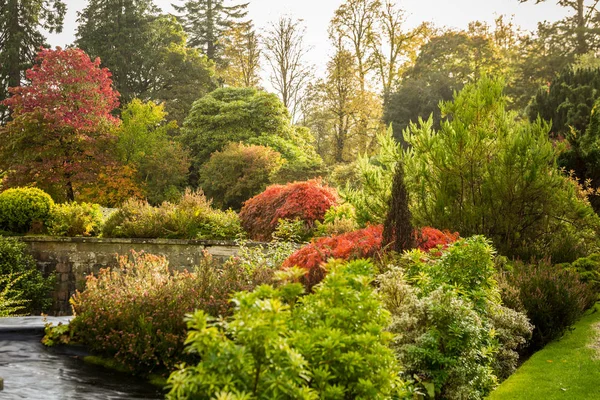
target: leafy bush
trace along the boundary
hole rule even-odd
[[[54,274],[45,278],[37,268],[35,261],[26,251],[26,245],[22,242],[13,238],[3,237],[0,236],[0,277],[11,277],[15,279],[12,283],[8,284],[11,288],[12,293],[20,293],[18,299],[23,300],[22,309],[19,313],[30,314],[37,314],[47,311],[53,303],[50,294],[54,286],[55,280]]]
[[[404,367],[406,377],[417,376],[417,380],[431,396],[452,399],[482,399],[495,386],[497,379],[504,379],[516,369],[520,350],[531,335],[532,327],[524,314],[503,306],[500,301],[498,288],[495,280],[494,251],[485,238],[477,236],[459,240],[447,246],[446,250],[426,253],[420,250],[413,250],[399,257],[401,267],[393,267],[379,277],[380,290],[386,306],[392,313],[393,321],[390,330],[397,335],[394,345],[398,358]]]
[[[101,270],[98,276],[89,276],[84,291],[75,293],[71,301],[75,318],[69,323],[73,338],[95,352],[112,357],[129,370],[139,373],[159,372],[172,369],[185,358],[183,353],[185,336],[184,315],[198,309],[214,316],[227,315],[230,311],[229,297],[234,292],[251,289],[255,286],[254,278],[259,277],[258,283],[268,282],[270,275],[257,270],[251,273],[233,262],[219,269],[208,255],[203,263],[192,272],[170,271],[166,259],[158,256],[133,252],[130,257],[120,257],[118,268]]]
[[[239,210],[244,202],[264,190],[274,175],[281,167],[283,162],[279,153],[268,147],[255,145],[245,145],[241,143],[230,143],[221,151],[217,151],[211,155],[209,160],[201,167],[199,175],[199,185],[207,196],[220,208],[231,208]]]
[[[360,229],[356,221],[356,212],[353,206],[349,203],[345,203],[340,205],[331,207],[325,214],[322,223],[318,222],[316,223],[315,236],[328,236],[337,235],[354,231]]]
[[[372,258],[378,255],[382,249],[382,240],[383,228],[380,224],[342,234],[315,239],[310,243],[293,253],[283,264],[282,268],[289,268],[293,266],[299,266],[307,271],[305,282],[307,286],[311,287],[323,278],[325,271],[319,267],[331,258],[337,259],[350,260],[361,258]],[[426,227],[414,232],[419,248],[425,251],[439,247],[443,247],[455,241],[458,235],[439,231],[433,228]]]
[[[96,236],[100,233],[103,222],[103,217],[101,208],[98,204],[80,203],[70,203],[60,204],[53,206],[48,223],[48,234],[55,236]]]
[[[596,298],[600,297],[600,253],[595,253],[583,258],[578,259],[569,265],[565,265],[565,267],[576,272],[579,276],[579,279],[583,282],[590,285],[592,290],[596,293]]]
[[[530,346],[531,351],[539,349],[551,341],[559,337],[579,319],[587,307],[592,304],[595,297],[589,286],[581,282],[577,273],[552,264],[547,261],[541,261],[535,264],[529,265],[519,262],[515,263],[511,271],[504,272],[507,281],[518,289],[518,298],[531,322],[535,327]],[[510,297],[506,302],[515,302]]]
[[[303,220],[297,218],[293,220],[285,219],[280,219],[275,230],[272,234],[272,239],[276,241],[285,241],[295,243],[303,243],[308,241],[313,236],[314,230],[309,227]]]
[[[0,193],[0,230],[3,230],[14,233],[26,233],[31,230],[34,224],[39,232],[49,217],[54,203],[50,195],[39,189],[35,188],[13,188]]]
[[[327,210],[333,205],[337,203],[337,195],[334,189],[326,186],[316,179],[311,181],[290,183],[286,185],[271,185],[262,193],[246,201],[240,213],[241,224],[252,239],[268,241],[275,230],[280,219],[293,220],[297,218],[303,221],[308,228],[313,228],[316,221],[322,221]]]
[[[131,199],[124,203],[120,209],[109,217],[103,226],[103,237],[160,238],[205,239],[233,239],[241,234],[241,226],[236,213],[230,210],[226,211],[215,210],[211,208],[211,204],[201,192],[192,192],[188,190],[176,204],[165,202],[160,207],[153,207],[145,201]]]
[[[251,293],[238,293],[234,298],[237,307],[232,318],[225,321],[213,321],[202,312],[195,313],[189,320],[188,352],[200,355],[202,361],[196,366],[185,367],[171,374],[168,382],[173,386],[167,398],[174,399],[192,398],[203,399],[219,398],[296,399],[341,398],[390,398],[399,389],[398,368],[392,352],[386,346],[392,337],[384,330],[389,321],[389,313],[385,311],[370,285],[374,267],[366,261],[356,261],[346,264],[336,262],[329,264],[330,273],[311,295],[299,297],[303,290],[299,284],[287,284],[276,289],[270,286],[262,286]]]

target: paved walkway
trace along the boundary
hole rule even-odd
[[[44,328],[47,323],[51,323],[54,325],[58,325],[58,323],[66,324],[73,318],[72,316],[56,317],[26,316],[28,317],[12,317],[0,318],[0,333],[9,332],[24,332],[39,333],[44,331]]]

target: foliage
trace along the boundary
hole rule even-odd
[[[298,248],[294,243],[283,241],[274,241],[262,244],[250,243],[243,241],[238,241],[238,251],[236,255],[231,258],[228,262],[232,262],[251,272],[257,269],[273,270],[274,271],[279,270],[284,261]]]
[[[158,105],[151,101],[145,103],[138,99],[134,99],[124,107],[121,113],[122,124],[117,132],[117,150],[119,154],[120,161],[129,166],[136,171],[136,181],[142,185],[145,196],[151,204],[159,204],[163,201],[172,199],[173,193],[179,193],[185,184],[189,167],[188,155],[183,149],[180,143],[176,142],[169,138],[168,131],[178,125],[174,121],[166,123],[165,119],[167,114],[164,110],[164,104]]]
[[[246,201],[240,213],[240,218],[242,225],[251,238],[255,240],[270,240],[272,234],[275,230],[280,219],[286,219],[293,220],[297,218],[303,221],[309,229],[314,227],[316,221],[322,221],[325,213],[333,205],[337,203],[337,195],[334,189],[322,184],[320,180],[310,180],[312,181],[290,183],[286,185],[271,185],[262,193]]]
[[[54,287],[55,279],[54,275],[44,277],[37,267],[34,259],[28,254],[26,245],[22,242],[14,238],[4,237],[0,236],[0,277],[4,277],[3,286],[3,295],[5,299],[9,300],[10,305],[19,307],[19,313],[36,315],[42,312],[46,312],[52,304],[52,300],[50,297],[51,292]]]
[[[232,318],[224,321],[209,320],[204,313],[198,312],[189,319],[188,351],[201,356],[201,362],[196,366],[184,366],[170,376],[169,382],[172,386],[168,398],[245,398],[315,399],[320,398],[389,398],[398,389],[397,368],[393,355],[386,345],[391,338],[385,329],[390,316],[382,307],[369,283],[373,273],[373,266],[364,260],[350,263],[331,263],[329,277],[310,294],[301,298],[302,288],[297,284],[288,284],[278,288],[263,285],[251,293],[238,293],[234,298],[236,309]]]
[[[465,235],[483,234],[491,238],[501,254],[526,258],[554,255],[559,244],[553,240],[559,236],[562,241],[573,236],[583,238],[588,230],[598,231],[599,220],[574,182],[561,174],[556,165],[559,150],[548,139],[548,125],[539,120],[533,123],[518,119],[516,115],[505,110],[506,98],[502,95],[503,87],[502,81],[484,78],[477,83],[468,85],[456,95],[454,101],[440,104],[445,118],[439,131],[432,130],[432,119],[411,125],[404,138],[411,147],[404,152],[407,186],[411,195],[411,209],[416,225],[436,224],[440,228],[458,231]]]
[[[111,269],[102,269],[97,276],[89,276],[84,292],[76,292],[71,302],[76,317],[69,323],[72,339],[85,345],[91,350],[112,357],[131,371],[140,373],[161,372],[172,369],[186,358],[183,353],[185,334],[184,315],[198,309],[215,316],[229,314],[229,296],[236,291],[254,288],[253,275],[236,265],[217,267],[208,254],[202,264],[193,271],[171,271],[164,257],[132,252],[130,256],[119,257],[119,267]]]
[[[272,239],[278,241],[286,241],[294,243],[303,243],[309,240],[313,235],[314,229],[307,226],[305,222],[298,218],[293,219],[295,220],[285,219],[280,219],[275,230],[272,234]]]
[[[26,69],[30,68],[40,47],[44,46],[45,40],[42,32],[61,32],[66,8],[65,2],[58,0],[28,0],[26,1],[3,1],[0,5],[0,59],[4,61],[0,65],[0,123],[4,123],[7,116],[1,102],[8,97],[8,88],[20,86]]]
[[[240,223],[236,213],[230,210],[225,212],[212,209],[210,201],[200,192],[194,192],[187,190],[177,203],[164,202],[158,207],[154,207],[145,201],[131,199],[126,202],[114,213],[105,222],[102,233],[104,237],[155,238],[208,239],[234,239],[241,233]]]
[[[42,226],[46,223],[50,217],[54,202],[48,194],[41,190],[36,188],[31,187],[29,188],[15,188],[6,190],[0,194],[0,229],[14,233],[26,233],[35,228],[39,231]]]
[[[353,206],[347,202],[339,205],[333,206],[325,213],[322,223],[318,222],[316,223],[315,236],[328,236],[337,235],[354,231],[360,229],[356,221],[356,212]]]
[[[578,274],[580,281],[589,285],[599,298],[600,296],[600,253],[594,253],[586,257],[580,258],[569,265],[564,266]]]
[[[475,398],[484,398],[495,385],[498,379],[504,379],[517,368],[518,352],[531,335],[532,327],[524,314],[505,307],[500,302],[498,288],[495,280],[494,251],[487,240],[479,236],[461,239],[449,245],[445,250],[425,253],[419,249],[403,254],[399,260],[401,267],[393,267],[379,277],[380,288],[386,307],[392,312],[393,320],[390,330],[396,334],[394,347],[407,377],[414,375],[430,396],[452,399]]]
[[[598,355],[597,343],[599,338],[598,327],[600,323],[600,315],[597,304],[595,309],[588,313],[576,323],[572,332],[559,341],[552,342],[526,360],[516,373],[498,387],[490,396],[489,400],[526,400],[534,398],[538,399],[557,400],[567,397],[574,400],[583,400],[596,397],[598,392],[597,383],[600,379],[600,359]]]
[[[553,340],[560,337],[582,316],[584,311],[592,304],[595,297],[589,286],[581,282],[577,273],[552,264],[548,261],[541,261],[535,264],[530,265],[520,262],[515,263],[511,271],[505,272],[506,281],[518,289],[518,298],[531,322],[535,327],[529,348],[533,351],[540,349]]]
[[[21,280],[27,276],[25,275],[3,274],[0,277],[0,317],[7,317],[16,316],[24,309],[27,302],[26,300],[22,299],[22,292],[14,289],[13,287]]]
[[[280,168],[283,162],[279,153],[267,147],[255,145],[246,145],[242,143],[230,143],[221,151],[217,151],[211,155],[209,160],[201,168],[199,175],[199,185],[207,196],[213,200],[214,204],[223,209],[228,208],[239,210],[245,201],[263,191]]]
[[[356,218],[359,225],[364,226],[368,223],[383,223],[386,217],[392,195],[392,185],[397,163],[403,153],[400,144],[394,139],[391,125],[385,133],[381,133],[376,137],[379,148],[378,153],[371,157],[364,155],[357,160],[358,184],[354,183],[347,184],[345,189],[341,190],[341,196],[345,202],[350,203],[356,210]],[[359,186],[353,188],[353,184]]]
[[[98,204],[82,203],[66,203],[53,206],[48,224],[48,234],[55,236],[67,236],[71,237],[78,236],[96,236],[100,234],[103,222],[103,217],[101,209]]]
[[[238,87],[258,87],[260,82],[260,63],[262,53],[260,43],[261,39],[254,28],[251,21],[248,21],[243,23],[235,24],[225,32],[224,38],[221,43],[223,48],[219,80],[229,86]]]
[[[80,189],[96,179],[99,172],[108,171],[105,167],[115,164],[107,150],[113,137],[111,131],[119,122],[111,113],[118,105],[118,93],[111,88],[111,75],[106,68],[100,68],[100,59],[93,61],[81,50],[73,48],[65,50],[58,48],[56,50],[44,49],[38,53],[37,64],[26,73],[29,85],[11,89],[12,97],[4,101],[12,113],[12,119],[0,132],[0,168],[9,172],[2,184],[13,186],[33,183],[49,192],[56,199],[75,200],[75,196]]]

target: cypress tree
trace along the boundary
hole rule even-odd
[[[384,223],[383,242],[388,249],[400,253],[415,247],[415,242],[413,234],[413,229],[411,221],[412,217],[409,208],[409,195],[404,182],[404,170],[402,161],[398,161],[396,167],[392,189],[392,195],[389,206],[389,210]]]

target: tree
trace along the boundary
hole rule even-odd
[[[8,88],[20,86],[24,77],[24,73],[33,63],[39,48],[45,45],[45,39],[41,31],[54,32],[60,32],[62,28],[64,15],[66,11],[66,4],[60,0],[1,0],[0,5],[0,61],[0,102],[9,96]],[[0,106],[0,122],[6,119],[5,109]]]
[[[216,62],[220,62],[224,36],[227,31],[234,27],[237,22],[246,17],[248,3],[241,4],[230,6],[225,6],[225,0],[187,0],[183,6],[174,6],[177,12],[181,13],[178,18],[188,36],[188,45],[192,47],[200,49],[209,59]]]
[[[35,184],[41,187],[58,199],[74,201],[79,189],[93,181],[100,171],[114,163],[107,151],[113,138],[112,132],[118,125],[118,120],[110,114],[118,105],[118,93],[112,89],[109,70],[100,68],[100,59],[92,61],[81,49],[45,49],[39,52],[36,65],[25,73],[31,83],[26,86],[11,89],[12,97],[4,101],[12,113],[13,119],[0,132],[0,158],[3,170],[9,172],[3,183],[10,186]]]
[[[157,105],[150,101],[145,103],[138,99],[134,99],[131,103],[125,106],[121,114],[122,123],[117,132],[117,148],[120,160],[126,165],[130,166],[136,173],[136,180],[141,186],[148,201],[153,204],[159,204],[164,201],[173,200],[181,191],[185,185],[189,164],[188,154],[184,151],[180,143],[174,141],[169,137],[168,132],[176,123],[166,123],[166,113],[163,105]]]
[[[220,72],[220,77],[226,85],[238,87],[258,87],[260,80],[260,61],[261,53],[258,36],[253,28],[251,23],[244,23],[235,25],[227,31],[223,43],[223,65]]]
[[[182,142],[189,150],[192,158],[191,183],[196,186],[197,172],[215,151],[220,151],[230,142],[252,144],[270,147],[283,155],[287,162],[283,170],[291,172],[287,167],[291,168],[301,175],[319,167],[322,162],[310,144],[310,135],[303,130],[292,126],[288,112],[276,95],[252,88],[220,88],[195,102],[189,115],[185,120],[182,130]]]
[[[548,139],[549,125],[539,119],[534,122],[519,119],[515,113],[506,110],[507,99],[503,94],[504,83],[497,79],[483,78],[477,82],[468,84],[449,102],[442,102],[440,106],[444,119],[439,130],[434,129],[432,119],[411,125],[405,136],[410,148],[405,151],[403,157],[406,173],[406,184],[411,196],[411,210],[416,226],[434,225],[438,228],[456,231],[465,236],[481,234],[491,238],[501,254],[522,259],[549,257],[556,261],[569,261],[569,257],[578,257],[573,249],[581,245],[587,235],[594,236],[600,227],[600,221],[575,183],[560,173],[557,166],[557,160],[560,150]],[[574,243],[568,253],[564,252],[565,243]]]
[[[475,80],[484,75],[495,76],[505,76],[507,65],[499,54],[491,35],[480,30],[476,31],[473,24],[470,31],[448,31],[433,38],[422,47],[415,64],[404,73],[397,91],[391,95],[389,101],[385,106],[384,121],[393,124],[394,133],[398,140],[402,140],[401,132],[408,126],[410,121],[415,121],[419,118],[426,119],[433,114],[434,126],[438,126],[441,119],[441,114],[437,104],[441,101],[447,101],[451,99],[455,91],[461,90],[464,85]]]
[[[218,151],[212,154],[208,162],[203,165],[200,172],[199,184],[206,195],[213,200],[214,204],[222,209],[231,208],[239,211],[245,201],[263,191],[271,181],[276,172],[281,168],[283,161],[280,154],[268,147],[256,145],[245,145],[241,143],[229,143],[222,151]]]
[[[384,104],[388,103],[391,92],[400,72],[402,65],[415,62],[418,50],[429,35],[431,31],[429,24],[425,23],[410,31],[404,32],[403,27],[405,20],[404,11],[400,9],[390,0],[385,0],[376,16],[376,36],[372,41],[374,66],[379,81],[383,89]]]
[[[383,236],[383,243],[390,246],[390,249],[400,254],[415,247],[415,240],[413,236],[412,217],[409,208],[409,195],[404,180],[404,168],[401,161],[396,163],[396,171],[395,171],[390,202],[388,211],[384,225]]]
[[[542,24],[547,29],[552,30],[553,36],[559,37],[563,45],[563,52],[567,51],[577,55],[582,55],[592,51],[596,51],[600,49],[600,13],[598,9],[599,1],[595,0],[557,0],[557,4],[561,6],[572,10],[574,14],[564,19],[553,24]],[[547,0],[535,0],[537,5]],[[523,3],[531,0],[518,0]]]
[[[159,10],[151,0],[91,0],[87,7],[79,15],[79,26],[77,32],[77,45],[94,57],[100,57],[104,66],[108,67],[114,74],[115,86],[120,93],[122,103],[126,104],[135,98],[164,102],[171,118],[181,122],[196,99],[215,88],[212,80],[214,73],[212,64],[195,50],[186,47],[186,36],[180,24],[171,16],[158,14]]]
[[[290,113],[293,121],[297,119],[302,98],[305,94],[305,89],[311,76],[310,67],[305,61],[307,49],[302,41],[307,29],[301,25],[301,20],[293,20],[289,17],[282,17],[276,22],[271,24],[265,35],[265,56],[271,68],[270,80],[275,90]]]
[[[351,54],[355,57],[356,66],[359,82],[359,87],[362,92],[366,90],[367,75],[373,68],[373,58],[372,45],[375,35],[375,24],[378,12],[381,5],[380,0],[346,0],[336,11],[330,27],[330,36],[335,39],[338,38],[349,46]]]

